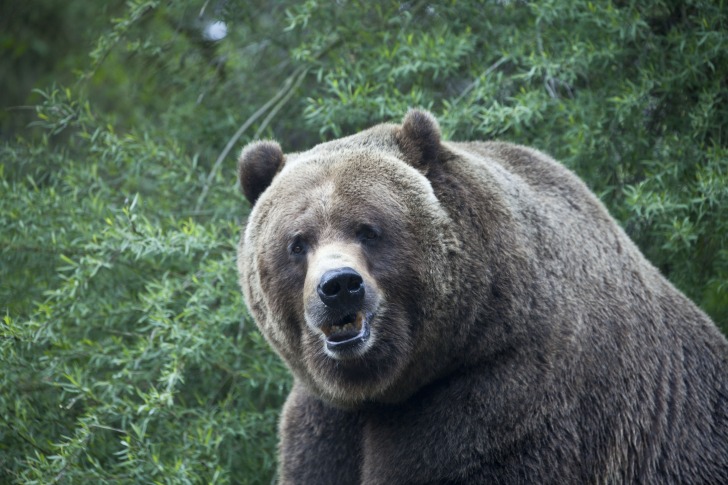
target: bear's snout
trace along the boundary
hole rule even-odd
[[[342,360],[362,356],[372,344],[371,324],[380,310],[382,296],[375,279],[367,271],[367,265],[359,245],[336,242],[319,243],[317,248],[309,254],[308,272],[304,286],[304,317],[307,325],[313,333],[321,338],[326,354],[333,359]]]
[[[343,267],[330,270],[324,273],[321,278],[317,288],[317,292],[322,302],[331,309],[343,312],[358,311],[362,307],[365,294],[365,286],[362,276],[355,270],[349,267]]]

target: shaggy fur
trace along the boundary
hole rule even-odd
[[[400,126],[386,124],[285,157],[278,146],[268,142],[247,147],[240,158],[241,183],[254,206],[240,244],[238,264],[244,296],[263,334],[290,367],[296,381],[281,416],[280,473],[282,483],[340,484],[477,483],[728,483],[728,343],[708,317],[669,283],[644,257],[580,180],[546,155],[526,147],[494,142],[457,143],[441,141],[438,123],[427,112],[411,111]],[[360,303],[369,333],[348,354],[329,349],[324,331],[337,318],[316,293],[326,272],[341,265],[360,273],[367,295]]]

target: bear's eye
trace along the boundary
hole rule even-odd
[[[363,242],[372,242],[380,237],[380,232],[377,228],[367,225],[362,225],[357,232],[357,237]]]
[[[304,240],[300,237],[296,237],[289,245],[288,249],[290,253],[294,256],[300,256],[305,254],[307,246]]]

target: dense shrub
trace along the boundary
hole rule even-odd
[[[37,104],[34,126],[23,132],[6,131],[0,153],[0,358],[0,483],[270,483],[275,469],[275,421],[289,384],[286,371],[256,330],[239,296],[235,263],[235,243],[248,208],[235,187],[235,154],[247,140],[275,136],[289,152],[381,122],[400,119],[410,105],[432,109],[449,139],[503,139],[531,145],[552,154],[585,178],[653,262],[728,331],[728,8],[712,1],[571,2],[565,1],[333,2],[242,1],[172,2],[134,0],[108,3],[95,17],[86,12],[82,20],[97,39],[92,47],[76,41],[42,78],[66,83],[44,84],[25,101]],[[37,14],[33,21],[5,32],[4,46],[17,46],[45,29]],[[49,22],[83,9],[87,1],[45,3]],[[214,41],[206,33],[218,21],[225,22],[226,36]],[[24,57],[12,56],[12,67],[22,65]]]

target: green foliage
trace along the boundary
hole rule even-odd
[[[240,220],[240,202],[231,183],[217,190],[214,203],[226,207],[227,214],[195,219],[191,213],[201,186],[196,163],[169,138],[153,139],[133,132],[122,136],[92,123],[96,119],[82,110],[75,127],[80,128],[69,152],[18,146],[5,149],[2,185],[3,264],[1,297],[7,313],[1,326],[3,363],[0,437],[3,483],[11,479],[24,483],[95,483],[101,480],[134,483],[226,482],[235,481],[266,482],[272,468],[275,420],[288,384],[281,363],[272,355],[243,306],[237,284],[234,249]]]
[[[119,0],[109,0],[102,2],[89,2],[58,0],[44,0],[35,2],[12,1],[2,1],[0,20],[0,137],[7,138],[20,131],[33,119],[34,111],[32,106],[38,99],[31,92],[32,87],[44,87],[52,82],[72,83],[76,77],[75,72],[85,64],[88,56],[88,46],[98,35],[98,30],[87,27],[97,18],[106,20],[109,15],[123,11],[123,2]]]
[[[728,151],[728,9],[723,1],[559,2],[484,1],[412,2],[272,2],[235,0],[197,3],[134,0],[88,11],[89,2],[47,2],[27,23],[2,32],[2,52],[32,52],[34,57],[2,56],[2,72],[43,60],[48,67],[32,95],[26,83],[3,92],[19,93],[8,106],[20,105],[28,95],[37,103],[33,128],[20,137],[10,129],[0,149],[0,344],[0,483],[271,483],[275,467],[275,421],[290,382],[285,370],[256,330],[238,292],[234,247],[248,208],[235,187],[235,153],[245,142],[258,137],[276,137],[289,152],[384,121],[399,120],[411,105],[433,110],[449,139],[504,139],[534,146],[554,155],[586,180],[651,260],[728,331]],[[46,25],[54,22],[74,32],[64,57],[50,60]],[[228,35],[218,42],[203,38],[204,29],[217,19],[225,20]]]

